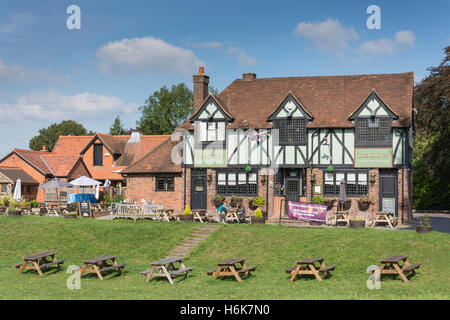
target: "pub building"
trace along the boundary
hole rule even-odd
[[[313,196],[320,195],[327,199],[338,198],[341,179],[345,179],[350,216],[367,217],[381,211],[390,211],[398,218],[399,224],[407,224],[411,217],[411,158],[414,132],[413,115],[413,73],[298,77],[259,78],[253,73],[245,73],[241,79],[235,80],[217,95],[208,93],[209,78],[202,67],[193,77],[194,87],[193,114],[176,130],[182,137],[180,144],[181,163],[176,171],[170,159],[159,159],[158,172],[152,172],[157,182],[159,175],[175,179],[175,189],[171,190],[179,201],[168,205],[181,212],[186,204],[192,209],[202,209],[215,210],[212,197],[218,193],[230,200],[231,196],[241,197],[249,215],[254,213],[248,207],[248,201],[255,196],[266,198],[265,211],[269,223],[287,217],[287,201],[311,202]],[[363,212],[359,206],[360,198],[368,198],[373,202]],[[335,204],[330,212],[337,212],[338,200]],[[165,171],[162,162],[173,169]]]

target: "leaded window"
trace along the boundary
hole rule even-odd
[[[274,121],[274,126],[279,132],[279,144],[307,144],[306,123],[306,119],[278,119]]]
[[[331,173],[327,172],[324,172],[324,195],[329,196],[338,196],[340,191],[340,183],[343,178],[346,183],[346,192],[348,196],[360,196],[367,195],[368,191],[367,179],[368,173],[367,171],[362,172],[360,171],[351,171],[347,172],[335,172]]]
[[[360,118],[356,120],[356,146],[392,146],[391,122],[391,118],[379,118],[371,117],[369,118]]]
[[[225,195],[257,195],[258,188],[257,185],[257,173],[252,172],[248,173],[243,170],[217,170],[217,184],[216,189],[218,194]]]

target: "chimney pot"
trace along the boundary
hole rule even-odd
[[[46,152],[47,150],[45,144],[44,146],[43,144],[42,148],[41,152],[42,151]]]
[[[243,74],[243,79],[245,80],[252,81],[250,80],[255,80],[256,78],[256,74],[254,73],[247,73]]]
[[[198,73],[199,75],[203,75],[204,73],[204,67],[199,67],[199,72]]]

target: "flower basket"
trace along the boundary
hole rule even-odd
[[[370,206],[371,203],[369,202],[364,202],[358,201],[358,207],[360,211],[365,211],[369,210]]]
[[[222,205],[224,200],[225,200],[225,197],[221,195],[217,194],[212,198],[212,201],[216,208],[218,208]]]
[[[327,205],[327,211],[329,211],[333,209],[336,199],[330,198],[332,199],[329,199],[325,198],[323,204],[326,205]]]
[[[416,227],[416,232],[421,233],[427,233],[432,231],[432,226],[420,226],[420,225]]]
[[[230,205],[231,207],[236,208],[240,201],[242,201],[242,198],[233,196],[232,198],[231,196]]]

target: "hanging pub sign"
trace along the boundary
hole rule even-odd
[[[393,168],[393,163],[392,148],[354,148],[354,168]]]
[[[288,204],[288,215],[290,220],[299,220],[318,223],[326,224],[326,220],[327,206],[325,205],[306,203],[301,202],[289,201]]]

